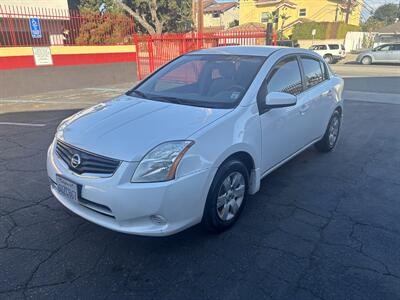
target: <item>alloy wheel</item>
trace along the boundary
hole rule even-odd
[[[239,209],[242,204],[245,194],[246,186],[244,177],[241,173],[237,172],[233,172],[226,177],[220,186],[217,201],[217,213],[220,219],[224,221],[228,221],[234,218],[237,213],[238,213]]]
[[[334,146],[337,140],[339,133],[340,121],[339,116],[335,115],[332,119],[329,128],[329,144],[332,148]]]

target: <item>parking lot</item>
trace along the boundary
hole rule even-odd
[[[259,193],[251,197],[236,226],[221,235],[209,235],[197,226],[174,236],[163,238],[147,238],[116,233],[85,221],[66,210],[50,193],[46,171],[46,152],[59,122],[81,108],[119,94],[129,87],[130,82],[100,87],[82,87],[73,90],[44,92],[36,95],[8,96],[0,101],[0,246],[0,299],[38,298],[133,299],[400,299],[400,134],[400,72],[396,66],[338,66],[336,71],[345,77],[345,108],[343,129],[337,149],[329,154],[321,154],[311,148],[265,178]]]

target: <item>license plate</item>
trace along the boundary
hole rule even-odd
[[[78,201],[78,185],[60,176],[56,176],[57,189],[58,193],[64,197],[71,201]]]

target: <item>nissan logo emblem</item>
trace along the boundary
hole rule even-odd
[[[81,156],[80,158],[79,154],[74,154],[71,159],[71,166],[75,168],[77,168],[81,163]]]

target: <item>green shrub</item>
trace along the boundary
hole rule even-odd
[[[359,26],[352,25],[343,23],[329,22],[306,22],[308,23],[296,24],[293,31],[292,39],[297,40],[305,40],[313,38],[312,34],[312,30],[315,29],[316,31],[315,39],[344,39],[348,31],[358,31],[360,30]]]

